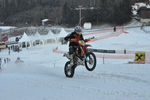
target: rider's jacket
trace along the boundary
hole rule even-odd
[[[80,40],[84,40],[82,33],[81,35],[80,35],[75,32],[70,33],[72,34],[67,35],[64,39],[67,41],[71,40],[72,39]],[[78,43],[73,41],[70,41],[69,47],[70,46],[78,46]]]

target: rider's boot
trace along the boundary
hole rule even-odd
[[[69,59],[72,59],[71,53],[70,55],[68,51],[66,54],[65,52],[63,56],[65,56]]]
[[[71,54],[70,56],[71,60],[70,61],[72,65],[77,65],[77,58],[75,54]]]
[[[70,60],[70,64],[73,65],[74,65],[74,61],[73,54],[69,55]]]
[[[74,55],[73,59],[74,65],[77,65],[77,62],[78,58]]]

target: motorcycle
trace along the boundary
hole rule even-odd
[[[70,53],[65,53],[64,56],[68,58],[69,62],[68,60],[65,65],[64,70],[66,77],[72,78],[73,77],[75,72],[75,68],[80,65],[81,65],[85,66],[88,71],[93,71],[95,69],[96,65],[96,58],[95,54],[87,49],[87,48],[91,46],[92,45],[86,44],[87,40],[86,42],[82,40],[80,40],[77,42],[79,45],[76,50],[76,52],[75,52],[71,55],[68,54]]]

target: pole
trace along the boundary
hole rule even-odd
[[[104,63],[104,54],[103,56],[103,65]]]
[[[82,10],[85,10],[90,9],[91,10],[96,9],[98,8],[92,7],[88,7],[90,8],[84,7],[81,5],[80,5],[76,8],[75,9],[75,10],[79,10],[79,23],[78,23],[81,27],[82,17]],[[94,1],[95,3],[95,0]]]
[[[80,6],[79,11],[79,24],[81,27],[81,21],[82,13],[82,9],[81,11],[82,8]]]
[[[82,13],[81,15],[82,11],[80,7],[80,27],[81,25],[81,21]]]

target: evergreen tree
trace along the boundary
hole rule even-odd
[[[119,6],[114,6],[114,13],[112,17],[113,19],[112,18],[112,23],[119,24],[120,25],[130,20],[131,19],[130,15],[131,17],[131,9],[130,0],[123,0],[120,4]]]
[[[70,9],[72,8],[70,7],[69,7],[68,3],[65,3],[63,7],[62,16],[62,24],[73,25],[77,24],[79,21],[79,16],[78,18],[79,15],[75,9],[75,8]]]
[[[130,19],[131,13],[131,4],[133,4],[134,0],[94,0],[94,2],[91,0],[2,0],[1,4],[0,5],[0,22],[4,22],[8,25],[12,24],[23,24],[27,22],[31,24],[39,24],[41,23],[41,19],[46,18],[50,18],[54,19],[54,17],[57,17],[55,21],[53,22],[56,24],[60,23],[60,19],[61,20],[61,24],[65,24],[72,25],[78,24],[79,20],[79,11],[78,11],[74,9],[80,5],[81,5],[88,8],[92,6],[93,6],[97,9],[91,10],[82,10],[82,18],[83,16],[82,22],[90,21],[90,22],[98,24],[99,23],[105,23],[122,24],[129,21],[131,18]],[[53,17],[53,18],[51,17],[52,15]]]

